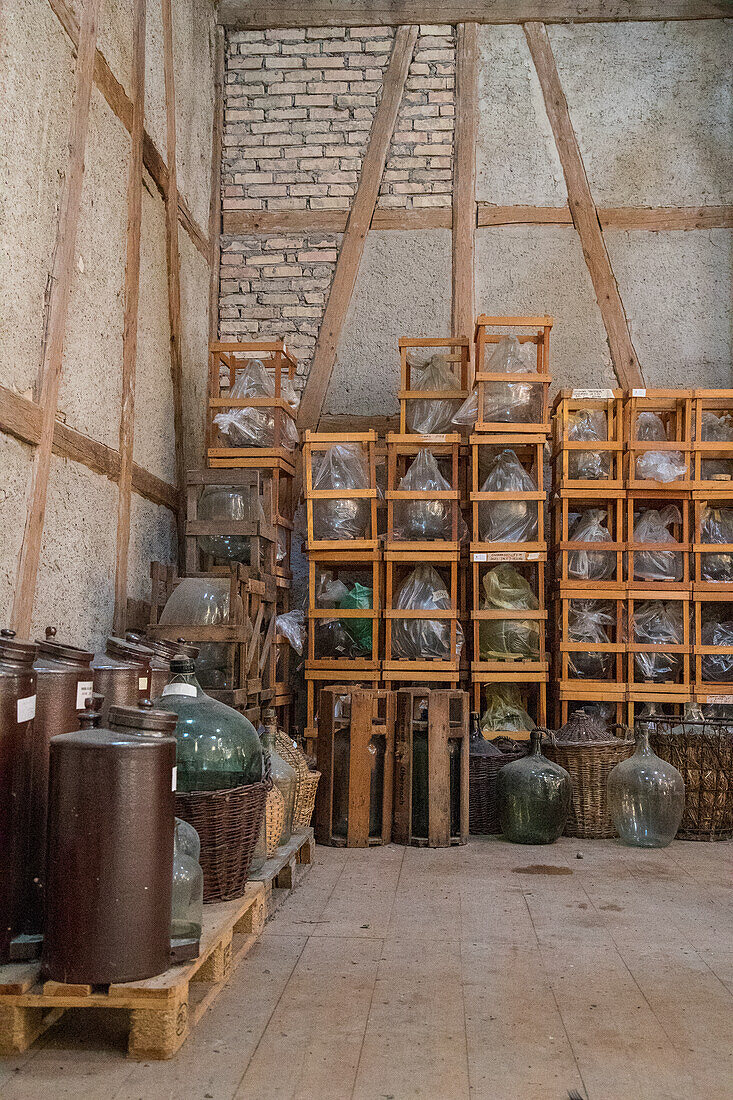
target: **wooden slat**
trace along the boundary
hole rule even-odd
[[[316,231],[323,232],[345,232],[349,211],[298,210],[294,211],[224,211],[222,217],[222,234],[232,236],[255,233]],[[443,228],[452,228],[452,213],[450,207],[430,209],[375,209],[369,227],[374,230],[413,230]]]
[[[456,66],[456,99],[452,236],[452,333],[469,336],[473,332],[475,312],[474,263],[476,217],[475,190],[477,132],[478,128],[478,25],[474,23],[461,23],[457,29]]]
[[[216,32],[214,70],[214,115],[212,131],[211,185],[209,228],[209,238],[211,246],[211,261],[209,319],[209,343],[218,341],[219,331],[218,321],[222,222],[221,169],[224,117],[224,91],[225,49],[224,33],[222,28],[217,28]],[[206,422],[206,410],[204,416]]]
[[[30,630],[42,539],[53,446],[54,428],[62,370],[64,345],[84,172],[84,164],[93,77],[98,15],[101,0],[86,0],[79,37],[74,100],[70,125],[68,165],[62,195],[51,281],[40,381],[41,409],[40,439],[34,462],[32,486],[20,557],[11,619],[13,628],[24,637]]]
[[[570,209],[593,284],[606,331],[615,372],[623,388],[644,386],[643,376],[631,338],[623,306],[604,241],[597,214],[546,29],[542,23],[527,22],[524,29],[540,83],[546,107],[566,181]]]
[[[145,69],[145,44],[146,0],[134,0],[133,13],[132,76],[132,92],[133,116],[127,192],[127,210],[125,292],[123,327],[122,389],[119,437],[120,471],[119,481],[113,630],[119,634],[124,633],[127,602],[127,580],[130,528],[131,492],[134,434],[134,412],[140,272]]]
[[[597,214],[602,228],[657,230],[686,230],[710,228],[728,228],[733,226],[733,206],[701,206],[688,208],[664,207],[641,207],[597,208]],[[477,212],[477,225],[481,227],[515,224],[574,225],[569,206],[557,207],[527,206],[499,206],[479,201]]]
[[[263,0],[221,0],[218,13],[219,22],[231,28],[312,27],[394,25],[409,23],[438,24],[469,22],[493,24],[521,23],[531,20],[546,22],[601,22],[720,18],[730,15],[730,6],[722,0],[584,0],[439,0],[360,0],[336,2],[321,0],[306,4],[290,1],[274,5]]]
[[[477,212],[477,226],[482,227],[513,224],[562,224],[573,225],[572,217],[568,206],[558,207],[546,207],[517,205],[507,206],[497,206],[489,203],[479,202]]]
[[[169,169],[167,197],[165,201],[166,223],[166,241],[171,370],[173,405],[176,482],[182,503],[177,512],[178,561],[180,570],[184,569],[185,545],[185,516],[182,504],[185,490],[185,452],[183,402],[180,263],[178,228],[177,150],[174,51],[171,0],[161,0],[166,116],[166,152]]]
[[[363,162],[358,188],[349,215],[327,304],[319,332],[309,375],[300,405],[298,427],[303,430],[317,426],[327,391],[346,314],[360,265],[366,237],[375,208],[382,176],[418,31],[418,26],[400,26],[396,32],[390,62],[384,79],[381,99],[375,116],[367,150]]]

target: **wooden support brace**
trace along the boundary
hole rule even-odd
[[[184,982],[181,986],[175,987],[171,990],[165,1010],[157,1009],[132,1009],[128,1045],[129,1057],[139,1060],[163,1060],[171,1058],[181,1046],[187,1037],[190,1025],[188,995],[188,983]]]
[[[460,23],[457,29],[456,64],[456,100],[452,248],[452,334],[472,337],[475,317],[474,255],[475,251],[476,208],[475,199],[476,151],[478,123],[478,25],[474,23]]]

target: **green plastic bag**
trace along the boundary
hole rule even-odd
[[[371,655],[372,645],[372,618],[347,618],[340,621],[343,628],[359,651],[365,655]],[[356,582],[338,604],[341,609],[372,609],[372,589]]]

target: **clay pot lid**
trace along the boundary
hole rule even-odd
[[[126,732],[130,729],[141,730],[152,733],[170,736],[174,735],[178,719],[178,715],[172,712],[155,709],[151,701],[146,699],[141,701],[137,706],[114,705],[109,708],[108,723],[111,729]]]
[[[37,639],[38,651],[39,655],[61,661],[87,665],[92,661],[94,654],[72,645],[55,642],[56,627],[47,627],[45,633],[45,640]]]
[[[37,644],[29,639],[17,639],[15,631],[5,628],[0,631],[0,657],[12,662],[32,665],[37,655]]]
[[[112,636],[107,638],[106,645],[106,653],[110,656],[146,665],[154,654],[152,649],[135,643],[129,642],[121,638]]]
[[[171,660],[175,657],[186,657],[195,661],[199,654],[199,648],[192,644],[186,642],[182,637],[174,641],[163,639],[158,639],[151,643],[154,651],[158,656],[167,660]]]

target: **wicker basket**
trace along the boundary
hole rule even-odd
[[[275,854],[280,843],[285,819],[285,803],[283,795],[277,787],[273,786],[268,792],[266,802],[266,836],[267,858],[272,858]]]
[[[320,772],[310,770],[304,755],[293,739],[279,729],[276,736],[276,746],[278,753],[296,770],[297,780],[293,819],[293,828],[307,828],[310,824],[315,805],[316,793],[320,776]]]
[[[499,834],[501,830],[499,820],[499,811],[497,799],[497,782],[499,772],[503,766],[526,755],[526,748],[505,753],[501,757],[495,756],[469,755],[469,833],[474,834]]]
[[[673,734],[665,731],[666,722],[656,721],[656,732],[650,732],[650,744],[656,753],[680,771],[685,782],[685,808],[677,835],[677,839],[713,841],[733,838],[733,731],[730,726],[719,725],[714,722],[694,723],[684,722],[687,727],[699,728],[700,732]],[[681,723],[678,717],[673,723]]]
[[[634,740],[629,736],[603,741],[569,742],[559,741],[550,735],[543,747],[544,756],[568,770],[572,783],[572,796],[564,835],[584,839],[610,838],[616,835],[607,805],[607,782],[609,773],[614,766],[631,755],[634,750]]]
[[[177,792],[175,798],[175,813],[194,827],[198,832],[201,844],[200,862],[204,878],[204,903],[236,899],[244,893],[253,854],[264,819],[267,787],[265,782],[219,791]]]

